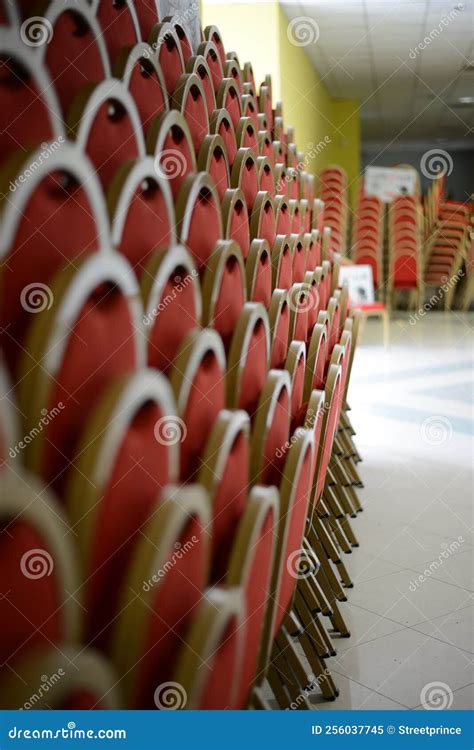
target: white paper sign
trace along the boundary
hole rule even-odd
[[[398,168],[372,167],[365,168],[364,185],[364,194],[368,196],[375,196],[385,203],[389,203],[401,195],[414,195],[416,192],[416,186],[417,176],[415,170],[403,168]]]
[[[340,287],[347,280],[350,300],[355,305],[374,302],[374,288],[372,266],[364,264],[356,265],[341,265],[339,272],[339,283]]]

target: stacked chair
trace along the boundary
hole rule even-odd
[[[469,265],[469,256],[471,251],[474,216],[470,205],[452,201],[446,201],[439,206],[438,218],[433,226],[424,246],[425,282],[426,287],[444,287],[443,301],[445,310],[451,309],[458,282],[461,277],[462,268]]]
[[[384,206],[378,198],[361,194],[354,212],[352,227],[352,245],[351,250],[352,260],[357,264],[366,264],[371,266],[373,274],[374,285],[377,290],[383,287],[383,255],[384,233]]]
[[[392,202],[388,210],[388,255],[389,263],[387,287],[387,306],[392,309],[394,301],[394,296],[401,291],[409,292],[409,304],[418,308],[422,307],[424,296],[424,290],[422,266],[422,208],[418,196],[401,196]]]
[[[338,249],[343,249],[344,225],[345,174],[333,168],[323,180],[326,208],[314,195],[313,178],[295,167],[301,160],[290,129],[285,129],[281,103],[273,108],[270,76],[258,87],[251,66],[226,50],[217,27],[207,27],[195,51],[179,18],[160,18],[158,3],[54,0],[40,6],[50,43],[35,46],[17,41],[27,35],[26,3],[2,4],[0,42],[4,71],[0,87],[2,125],[0,143],[2,174],[0,425],[1,536],[0,561],[2,639],[0,681],[3,708],[269,708],[270,687],[278,707],[308,708],[311,690],[332,701],[339,694],[327,661],[336,652],[332,634],[351,635],[340,608],[352,583],[344,559],[359,544],[352,527],[361,507],[356,490],[361,486],[347,399],[360,315],[348,306],[347,288],[338,288],[338,257],[322,259],[322,240],[326,222]]]
[[[347,174],[341,166],[331,165],[320,171],[319,178],[319,197],[324,203],[324,220],[325,226],[331,228],[331,245],[333,250],[345,256],[347,252],[348,219],[349,215],[348,188],[348,181]]]

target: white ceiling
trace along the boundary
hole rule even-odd
[[[474,150],[474,104],[460,105],[460,97],[474,97],[474,0],[459,3],[442,0],[311,0],[303,1],[288,0],[281,3],[288,18],[309,17],[319,26],[319,39],[305,48],[332,95],[337,98],[358,98],[360,102],[363,143],[397,143],[438,141]],[[431,33],[432,39],[418,54],[417,46]]]

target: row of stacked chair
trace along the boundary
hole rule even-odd
[[[318,194],[324,205],[324,216],[325,226],[330,228],[331,246],[334,251],[343,255],[347,255],[347,239],[349,216],[348,183],[347,172],[341,167],[334,164],[321,170],[319,176],[319,190]]]
[[[445,186],[445,176],[441,173],[435,179],[425,198],[424,206],[425,216],[425,235],[423,253],[425,283],[427,287],[443,288],[443,305],[446,310],[451,309],[456,291],[461,287],[461,309],[468,310],[474,298],[474,281],[472,277],[474,246],[474,211],[472,201],[461,202],[446,199],[444,194]]]
[[[308,684],[332,701],[339,694],[326,662],[336,651],[324,622],[341,637],[351,634],[339,607],[352,583],[342,557],[358,545],[351,523],[361,509],[355,488],[361,486],[346,399],[358,330],[359,315],[349,308],[347,287],[338,288],[338,258],[329,242],[322,248],[326,207],[313,194],[313,178],[295,167],[303,159],[284,124],[281,104],[273,109],[270,77],[257,88],[251,65],[226,52],[218,29],[208,26],[195,55],[180,19],[161,19],[155,3],[52,0],[42,10],[54,33],[38,48],[21,43],[26,4],[5,5],[0,36],[5,71],[0,86],[0,111],[15,113],[1,124],[0,154],[3,166],[1,259],[0,475],[2,506],[0,617],[4,626],[1,651],[0,690],[6,708],[266,708],[269,685],[279,707],[308,707]]]
[[[384,284],[383,259],[384,235],[384,207],[382,203],[377,197],[361,195],[358,200],[354,213],[352,225],[352,239],[351,256],[355,264],[366,264],[371,265],[375,289],[383,288]]]
[[[387,287],[387,295],[388,307],[392,306],[394,294],[406,289],[416,301],[417,308],[421,308],[424,296],[422,274],[422,228],[421,224],[422,214],[420,202],[416,196],[404,196],[396,199],[391,203],[388,212],[388,241],[389,269]]]

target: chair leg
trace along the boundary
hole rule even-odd
[[[309,544],[316,554],[320,562],[330,586],[337,600],[342,602],[347,601],[347,597],[331,566],[329,558],[326,554],[325,550],[314,529],[311,529],[308,539]]]
[[[385,349],[389,348],[390,332],[390,322],[389,313],[386,309],[382,314],[383,332],[383,344]]]
[[[325,699],[331,701],[335,700],[339,692],[333,680],[329,670],[326,666],[324,661],[318,657],[310,640],[307,634],[303,634],[299,640],[308,661],[313,671]]]

